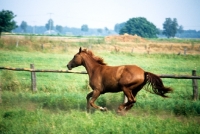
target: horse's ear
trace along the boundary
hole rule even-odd
[[[82,49],[80,46],[79,51],[80,54],[82,50]]]

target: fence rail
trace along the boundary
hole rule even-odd
[[[21,71],[36,72],[45,72],[60,73],[68,73],[83,74],[87,74],[87,72],[85,71],[78,71],[62,70],[55,70],[47,69],[49,70],[45,69],[37,69],[25,68],[21,68],[5,67],[0,67],[0,69],[9,70],[17,71]],[[159,74],[157,75],[161,78],[166,78],[181,79],[200,79],[200,76],[184,75],[173,75],[163,74]]]
[[[87,72],[83,71],[79,72],[79,71],[61,70],[52,70],[40,69],[36,69],[34,68],[34,64],[30,64],[30,68],[21,68],[5,67],[0,67],[0,69],[16,71],[27,71],[31,72],[31,86],[33,91],[37,91],[36,76],[36,72],[43,72],[60,73],[68,73],[83,74],[87,74]],[[173,75],[159,74],[158,76],[161,78],[165,78],[182,79],[192,79],[193,93],[193,98],[194,100],[198,100],[199,99],[198,88],[197,79],[200,79],[200,76],[196,76],[196,70],[192,70],[192,75],[188,76],[190,75]]]
[[[17,71],[21,71],[36,72],[45,72],[60,73],[70,73],[83,74],[87,74],[87,72],[83,71],[79,72],[77,71],[63,70],[53,70],[39,69],[25,68],[20,68],[6,67],[0,67],[0,69],[9,70]]]
[[[200,76],[196,76],[182,75],[173,75],[159,74],[161,75],[157,75],[161,78],[167,78],[180,79],[200,79]]]

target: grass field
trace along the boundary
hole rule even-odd
[[[124,115],[120,115],[116,113],[118,105],[122,103],[124,94],[120,93],[110,94],[112,93],[105,94],[99,97],[96,103],[99,105],[108,107],[109,112],[102,112],[92,109],[91,113],[86,113],[86,95],[91,90],[88,86],[88,76],[83,74],[47,73],[37,73],[37,87],[38,91],[34,94],[31,90],[30,72],[19,72],[0,70],[0,84],[2,91],[2,101],[0,104],[0,133],[4,134],[23,133],[40,133],[44,134],[51,133],[68,133],[72,134],[81,133],[94,133],[99,134],[106,133],[137,133],[141,134],[148,133],[158,133],[169,134],[178,133],[182,134],[193,133],[200,133],[200,101],[192,101],[192,80],[167,79],[163,79],[165,85],[173,88],[174,92],[169,94],[170,98],[165,99],[141,89],[137,97],[137,102],[131,110]],[[4,66],[24,68],[30,68],[30,64],[33,63],[36,69],[61,69],[65,70],[68,62],[78,50],[79,46],[89,47],[91,42],[96,43],[103,42],[101,38],[98,42],[91,40],[86,43],[74,41],[68,44],[67,49],[58,47],[63,45],[55,41],[49,40],[49,48],[41,49],[39,44],[46,39],[38,39],[26,37],[21,43],[25,43],[26,45],[16,47],[15,40],[6,40],[0,39],[0,66]],[[96,49],[94,46],[92,49],[96,55],[103,57],[105,61],[109,65],[136,64],[145,70],[157,74],[174,74],[191,75],[191,72],[194,68],[199,76],[200,68],[200,55],[157,54],[135,53],[109,51],[105,49]],[[77,67],[75,71],[85,71],[84,67]],[[54,49],[51,48],[52,44],[54,44]],[[101,48],[104,48],[104,44],[102,44]],[[199,80],[198,85],[200,84]]]

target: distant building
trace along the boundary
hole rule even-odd
[[[46,35],[57,35],[59,33],[53,30],[48,30],[43,33]]]
[[[66,35],[69,36],[73,36],[73,33],[71,32],[66,32]]]

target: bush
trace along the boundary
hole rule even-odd
[[[1,78],[1,83],[0,83],[2,87],[2,90],[14,91],[19,88],[19,84],[20,85],[16,78],[16,77],[12,71],[3,70],[1,76],[0,80]]]
[[[2,40],[0,40],[0,48],[3,48],[4,46],[4,44]]]
[[[182,115],[186,116],[193,115],[200,115],[200,113],[199,102],[188,102],[184,101],[182,102],[178,102],[176,103],[174,108],[173,111],[175,115]]]

